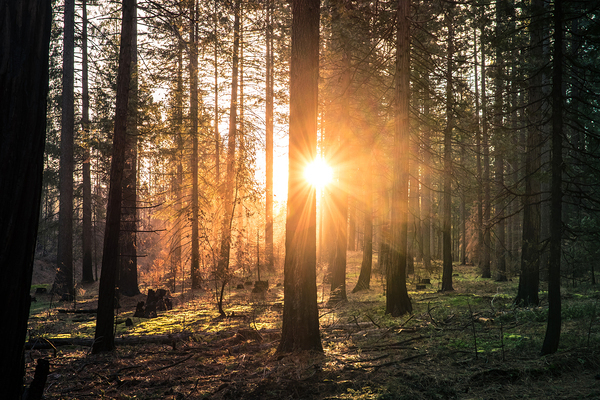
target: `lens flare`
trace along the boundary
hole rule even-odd
[[[316,188],[322,188],[331,182],[333,178],[333,171],[331,167],[321,158],[317,158],[306,166],[304,174],[305,178],[310,184]]]

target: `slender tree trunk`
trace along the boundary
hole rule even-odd
[[[21,399],[25,369],[23,348],[25,341],[31,300],[30,291],[41,200],[46,126],[46,104],[48,88],[48,60],[51,24],[51,2],[36,0],[12,0],[0,2],[0,37],[2,41],[0,48],[0,136],[0,159],[2,163],[2,177],[0,185],[0,271],[2,275],[0,290],[9,300],[10,304],[0,308],[0,318],[5,328],[0,330],[0,340],[3,347],[0,362],[0,384],[3,399]]]
[[[539,305],[539,280],[541,249],[540,237],[541,227],[541,186],[538,174],[541,162],[542,128],[543,122],[541,118],[542,112],[542,103],[544,95],[542,91],[543,80],[542,74],[534,70],[529,79],[528,96],[527,147],[525,161],[525,195],[523,201],[523,231],[522,238],[521,271],[517,296],[514,304],[526,306]],[[543,52],[544,28],[541,12],[544,7],[543,0],[534,0],[531,5],[532,17],[530,25],[530,52],[532,60],[537,60],[536,65],[539,67],[543,59]]]
[[[266,3],[266,99],[266,209],[265,216],[266,220],[265,229],[265,247],[266,252],[265,259],[267,267],[271,269],[274,267],[273,250],[273,159],[274,155],[273,150],[273,100],[274,96],[273,86],[274,82],[273,77],[273,31],[272,22],[273,0],[267,0]]]
[[[485,55],[484,44],[484,33],[482,28],[481,37],[481,89],[482,127],[483,166],[483,177],[482,181],[484,197],[483,198],[483,238],[481,272],[483,278],[491,278],[491,231],[490,220],[491,208],[490,185],[490,168],[489,145],[487,114],[486,77]]]
[[[452,283],[453,262],[452,253],[451,225],[451,204],[452,164],[452,137],[454,125],[453,73],[454,41],[453,8],[451,5],[446,15],[446,20],[448,28],[447,63],[446,79],[447,83],[446,92],[446,111],[447,125],[444,134],[444,164],[443,195],[442,212],[443,216],[442,227],[443,260],[442,291],[454,291]]]
[[[431,188],[432,181],[431,176],[432,172],[431,165],[431,155],[430,151],[431,147],[431,128],[426,124],[423,133],[423,171],[421,197],[422,213],[423,218],[422,229],[423,257],[423,265],[427,273],[430,274],[434,271],[431,264]],[[427,86],[425,90],[423,114],[427,121],[429,118],[429,96],[430,96],[428,83],[430,78],[426,75],[425,79]]]
[[[319,0],[292,0],[292,20],[290,88],[289,170],[286,233],[286,250],[284,270],[284,302],[282,334],[277,353],[284,353],[303,350],[322,351],[319,329],[316,278],[316,195],[315,190],[304,182],[303,173],[306,158],[313,160],[316,156],[319,61]]]
[[[373,147],[371,144],[370,148],[363,150],[363,165],[365,166],[364,187],[364,240],[362,262],[358,281],[352,292],[355,293],[362,290],[366,290],[370,288],[370,283],[372,268],[373,238],[373,189],[372,185],[373,177],[372,173],[373,169],[372,155],[371,148]]]
[[[119,241],[120,248],[119,294],[127,296],[134,296],[140,293],[138,286],[137,267],[137,245],[136,241],[137,221],[137,152],[138,140],[137,117],[138,98],[137,55],[137,10],[134,10],[134,16],[131,51],[131,82],[128,120],[123,178],[121,222],[121,231]]]
[[[52,291],[60,296],[65,294],[68,299],[73,300],[75,295],[74,287],[73,264],[73,173],[74,166],[73,155],[74,129],[74,14],[75,0],[65,0],[64,11],[63,66],[62,101],[61,134],[59,172],[59,227],[57,253],[57,272]]]
[[[92,259],[92,217],[91,174],[90,163],[91,159],[90,148],[89,109],[89,93],[87,32],[88,27],[87,10],[87,0],[83,0],[82,3],[82,107],[82,130],[84,134],[83,143],[84,152],[83,156],[82,175],[82,190],[83,194],[82,209],[82,251],[83,255],[82,262],[82,283],[90,283],[94,281]]]
[[[218,100],[219,98],[218,73],[219,69],[218,58],[218,49],[219,43],[218,30],[217,30],[219,23],[217,9],[217,5],[220,0],[215,0],[214,5],[214,55],[214,100],[215,103],[214,108],[214,128],[215,150],[215,184],[217,188],[219,188],[220,182],[220,164],[221,140],[219,130],[219,124],[220,120],[219,115],[219,104]]]
[[[110,182],[102,262],[102,269],[99,290],[98,307],[94,345],[92,349],[93,354],[104,351],[110,351],[114,349],[114,322],[115,288],[117,281],[117,274],[119,254],[119,235],[121,214],[122,184],[126,143],[127,118],[131,73],[131,46],[134,27],[135,9],[135,0],[123,0],[122,6],[123,10],[117,88],[115,123],[113,142],[113,152],[111,164]]]
[[[386,314],[390,314],[395,317],[412,312],[412,305],[406,287],[407,240],[408,206],[409,156],[407,149],[409,149],[409,111],[410,89],[410,24],[409,20],[410,0],[398,0],[397,17],[396,69],[395,73],[396,79],[395,97],[396,101],[396,113],[394,143],[394,159],[391,228],[391,262],[387,272],[386,299]]]
[[[240,32],[240,4],[241,0],[236,0],[234,6],[234,33],[232,79],[231,92],[230,115],[228,138],[228,143],[226,181],[225,192],[223,196],[225,213],[223,217],[222,232],[220,254],[218,262],[217,273],[219,279],[223,281],[227,281],[231,243],[231,233],[234,209],[234,201],[233,196],[235,176],[235,156],[237,133],[238,88],[239,62]],[[219,312],[223,316],[225,314],[220,305]]]
[[[192,176],[192,197],[191,201],[192,209],[191,246],[191,276],[192,280],[191,285],[193,289],[197,289],[201,287],[200,263],[199,242],[199,219],[198,188],[199,184],[198,157],[198,108],[199,103],[198,84],[198,62],[197,13],[197,3],[193,0],[190,4],[190,20],[189,31],[190,41],[189,48],[190,62],[189,66],[190,70],[190,113],[192,148],[191,166]]]
[[[474,46],[474,50],[473,54],[474,60],[473,64],[474,68],[475,96],[475,108],[476,130],[476,163],[477,185],[477,202],[476,229],[477,235],[476,258],[477,265],[480,270],[482,269],[483,241],[483,187],[482,183],[481,142],[480,110],[479,89],[478,65],[477,54],[477,34],[475,29],[474,31],[473,40]]]
[[[552,157],[551,165],[552,173],[551,191],[550,250],[550,258],[548,276],[548,298],[549,304],[547,328],[541,352],[543,354],[551,354],[557,351],[560,339],[561,329],[561,307],[560,278],[562,239],[562,171],[563,167],[562,146],[563,116],[563,45],[563,17],[562,0],[554,0],[554,39],[552,79]]]

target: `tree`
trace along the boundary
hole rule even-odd
[[[123,172],[125,159],[126,138],[132,55],[131,49],[135,14],[135,0],[122,0],[122,17],[121,36],[117,82],[117,92],[113,144],[113,153],[111,162],[109,194],[107,208],[106,226],[104,239],[101,274],[98,301],[98,308],[94,343],[92,353],[114,350],[114,322],[115,288],[117,281],[117,274],[119,254],[119,236],[120,228]]]
[[[120,294],[127,296],[134,296],[140,293],[138,286],[137,265],[137,203],[137,162],[138,132],[137,124],[138,90],[137,43],[137,11],[134,9],[134,18],[131,49],[132,53],[131,70],[131,78],[129,98],[125,158],[125,162],[123,174],[122,204],[120,234],[119,242],[120,250],[120,267],[118,283]]]
[[[199,232],[199,170],[198,155],[199,151],[198,144],[198,115],[199,109],[198,76],[198,49],[197,26],[197,2],[191,0],[190,4],[189,25],[189,46],[188,50],[190,61],[189,65],[190,105],[190,134],[192,141],[191,170],[192,174],[192,194],[191,203],[192,207],[191,246],[191,264],[192,288],[196,289],[200,287],[201,282],[200,271]]]
[[[446,128],[444,132],[444,165],[443,188],[443,203],[442,207],[443,219],[442,223],[443,247],[443,262],[442,291],[453,291],[452,280],[453,262],[452,252],[451,229],[451,214],[452,210],[451,206],[452,160],[452,136],[454,127],[453,70],[454,44],[454,36],[453,5],[450,5],[445,15],[448,32],[446,82],[446,115],[447,121]]]
[[[387,270],[386,297],[386,314],[390,314],[395,317],[412,312],[412,305],[406,287],[407,240],[408,216],[409,144],[409,110],[410,88],[410,21],[409,16],[410,0],[398,0],[397,16],[396,61],[395,75],[396,79],[395,97],[396,105],[395,116],[393,182],[391,223],[391,262]]]
[[[84,136],[84,149],[82,171],[82,190],[83,194],[82,209],[82,250],[83,254],[82,265],[82,283],[90,283],[94,281],[92,265],[92,206],[91,183],[91,170],[90,166],[91,162],[90,145],[89,96],[88,55],[88,35],[87,0],[83,0],[82,5],[82,112],[81,123]]]
[[[319,0],[292,0],[291,60],[290,75],[289,158],[288,198],[286,224],[286,251],[284,269],[284,302],[282,334],[277,353],[283,353],[305,350],[322,351],[319,329],[316,278],[316,196],[315,189],[306,183],[303,177],[304,166],[316,157],[319,60]]]
[[[529,50],[532,61],[536,68],[531,68],[528,87],[527,128],[527,139],[525,159],[525,191],[523,201],[523,225],[521,263],[518,291],[515,301],[518,305],[529,306],[538,304],[539,278],[541,247],[540,239],[541,221],[540,193],[541,187],[538,175],[541,159],[542,104],[543,99],[542,84],[542,75],[539,71],[539,67],[543,59],[543,40],[544,30],[542,14],[543,6],[543,0],[534,0],[531,5],[531,20],[529,28]]]
[[[266,69],[265,73],[266,93],[265,92],[266,100],[266,192],[265,231],[266,263],[268,267],[273,268],[274,264],[273,253],[273,154],[273,88],[273,28],[272,24],[273,0],[266,0]]]
[[[563,161],[562,151],[564,94],[563,90],[563,17],[562,0],[555,0],[553,20],[554,33],[553,35],[554,43],[552,65],[552,120],[551,169],[552,173],[551,186],[550,255],[550,260],[548,268],[548,299],[549,303],[547,329],[541,351],[543,355],[557,352],[561,330],[561,305],[560,282],[561,255],[562,243],[562,183]]]
[[[59,207],[59,225],[57,259],[57,272],[52,290],[55,294],[64,295],[71,301],[75,295],[73,269],[73,171],[74,167],[73,154],[74,128],[74,16],[75,0],[65,0],[64,11],[63,64],[62,103],[60,154],[59,181],[59,192],[60,196]]]
[[[31,283],[42,188],[46,118],[46,98],[48,90],[48,56],[51,21],[51,2],[44,0],[1,0],[0,5],[0,37],[3,43],[0,47],[0,140],[0,158],[3,162],[0,184],[0,268],[3,278],[0,283],[0,290],[10,298],[10,306],[0,308],[0,317],[7,328],[0,330],[0,339],[5,347],[0,365],[0,382],[3,398],[14,400],[21,399],[24,370],[23,347],[25,340],[31,299],[29,293]]]

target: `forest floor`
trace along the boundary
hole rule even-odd
[[[374,271],[370,290],[352,294],[360,268],[360,251],[349,255],[347,287],[348,301],[334,305],[328,304],[328,290],[319,274],[318,295],[323,352],[277,355],[283,305],[283,290],[278,277],[270,276],[270,290],[263,296],[252,294],[250,285],[236,290],[238,282],[231,282],[225,297],[226,318],[218,318],[214,290],[174,293],[175,308],[150,319],[134,318],[135,304],[146,297],[122,298],[117,320],[117,338],[170,335],[175,339],[167,344],[119,345],[113,353],[92,355],[88,346],[63,346],[48,350],[34,349],[26,351],[26,374],[28,382],[33,378],[36,358],[47,358],[51,364],[45,392],[45,399],[445,399],[600,399],[600,324],[597,307],[600,291],[594,286],[563,287],[563,325],[560,348],[556,354],[541,357],[539,353],[544,336],[547,311],[546,293],[542,291],[542,305],[534,308],[515,308],[512,303],[516,293],[517,279],[501,282],[480,278],[474,266],[455,266],[454,292],[439,293],[439,272],[428,276],[432,283],[416,291],[417,276],[409,277],[409,294],[412,300],[413,314],[397,318],[387,317],[381,276]],[[95,314],[63,314],[57,310],[72,307],[73,303],[57,303],[48,295],[36,295],[37,301],[32,304],[28,338],[94,338]],[[98,288],[96,284],[79,289],[78,309],[95,308]],[[135,324],[129,328],[122,323],[128,316]],[[422,278],[427,276],[417,269]]]

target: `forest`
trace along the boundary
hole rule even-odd
[[[595,275],[600,259],[600,1],[528,0],[120,0],[0,0],[0,156],[4,165],[0,177],[0,291],[8,301],[2,308],[0,383],[9,399],[498,399],[600,399],[600,294]]]

